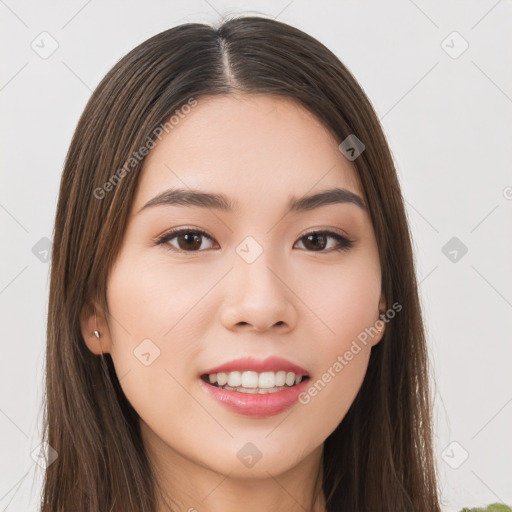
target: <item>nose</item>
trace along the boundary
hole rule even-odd
[[[296,297],[289,284],[290,278],[289,273],[283,272],[265,258],[264,253],[255,261],[249,264],[242,259],[237,260],[224,285],[224,297],[221,314],[221,320],[225,328],[232,330],[239,330],[243,329],[260,332],[275,329],[282,333],[293,329],[297,320]]]

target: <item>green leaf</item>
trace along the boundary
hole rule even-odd
[[[511,507],[504,504],[496,503],[490,505],[486,508],[464,508],[459,512],[512,512],[512,508]]]

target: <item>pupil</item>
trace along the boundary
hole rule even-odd
[[[196,243],[192,245],[189,245],[184,248],[188,249],[192,248],[193,249],[197,249],[201,246],[200,237],[202,235],[196,234],[184,234],[186,235],[182,235],[182,239],[186,239],[186,244],[189,244],[194,243],[189,239],[195,237],[196,241]]]
[[[325,237],[323,235],[319,234],[311,234],[306,236],[306,238],[308,242],[312,239],[316,239],[321,238],[324,240],[324,242],[321,247],[320,247],[313,245],[313,249],[321,250],[321,249],[325,248]],[[305,245],[307,246],[307,242]]]

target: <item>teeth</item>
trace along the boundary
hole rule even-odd
[[[267,389],[259,388],[255,389],[251,389],[242,387],[237,387],[233,388],[226,385],[221,388],[228,390],[251,394],[266,394],[278,392],[290,388],[287,386],[279,387],[275,387]]]
[[[233,387],[240,386],[241,384],[241,372],[235,371],[234,372],[230,372],[228,375],[228,383],[227,381],[228,386]]]
[[[240,372],[238,371],[228,372],[222,372],[209,374],[208,379],[211,384],[216,384],[220,387],[225,387],[226,389],[235,388],[243,388],[252,392],[256,393],[260,390],[271,389],[286,386],[292,386],[298,384],[302,381],[303,377],[292,372],[279,371],[277,372],[264,372],[260,373],[253,371],[248,371]]]
[[[259,378],[258,373],[253,371],[246,371],[241,374],[240,385],[245,388],[251,388],[253,389],[258,388]],[[229,379],[228,382],[229,384]]]
[[[286,376],[286,385],[291,386],[293,386],[295,383],[295,374],[291,372],[288,372]]]
[[[217,373],[219,374],[214,374],[210,375],[210,382],[213,383],[217,382],[219,386],[225,385],[228,381],[228,374],[226,373]],[[214,378],[213,382],[211,381],[212,377]]]
[[[275,373],[275,385],[278,386],[284,386],[286,381],[286,375],[287,375],[285,371],[280,371]]]

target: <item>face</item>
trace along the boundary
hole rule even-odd
[[[317,119],[291,100],[269,96],[242,95],[203,98],[150,152],[145,161],[121,249],[108,278],[107,297],[111,315],[107,326],[100,314],[97,319],[102,343],[89,333],[94,329],[94,315],[87,319],[83,335],[93,353],[110,352],[124,393],[139,415],[145,439],[158,449],[158,455],[220,473],[252,479],[285,472],[321,451],[322,444],[345,416],[363,381],[372,345],[379,342],[382,332],[353,347],[362,332],[375,325],[381,309],[381,272],[375,236],[355,167],[338,149],[339,143]],[[245,362],[233,367],[241,373],[225,372],[234,389],[241,384],[257,393],[223,390],[206,382],[200,377],[217,367],[240,358],[252,358],[257,366]],[[177,188],[225,196],[224,206],[230,203],[234,210],[219,207],[212,199],[204,206],[160,194]],[[289,202],[332,189],[345,189],[335,199],[288,210]],[[292,385],[274,393],[264,393],[266,382],[281,389],[283,372],[302,376],[299,395]],[[272,357],[285,359],[266,366],[256,364]]]

